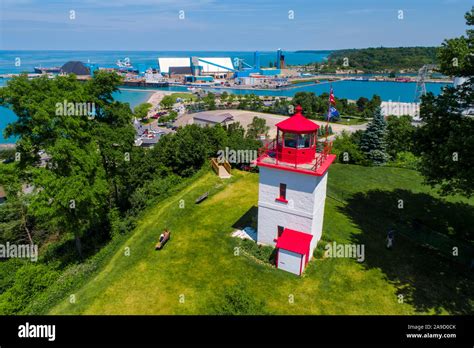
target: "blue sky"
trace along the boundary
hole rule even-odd
[[[79,1],[37,0],[0,0],[0,49],[44,50],[49,49],[68,50],[271,50],[282,48],[286,50],[360,48],[366,47],[423,46],[439,45],[443,39],[461,35],[466,29],[463,14],[472,7],[472,0],[286,0],[83,0]],[[75,11],[75,19],[70,19],[70,11]],[[293,11],[295,18],[289,19],[289,11]],[[184,19],[179,18],[180,11],[184,11]],[[399,11],[403,11],[403,19],[399,19]]]

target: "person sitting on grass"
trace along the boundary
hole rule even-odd
[[[392,249],[394,238],[394,229],[393,227],[388,231],[387,236],[387,249]]]

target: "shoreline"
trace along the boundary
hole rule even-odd
[[[15,148],[16,146],[16,144],[14,143],[0,143],[0,150]]]

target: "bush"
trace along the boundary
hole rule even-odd
[[[219,315],[259,315],[266,313],[265,304],[263,300],[258,300],[251,294],[247,290],[243,285],[239,284],[234,286],[226,287],[222,294],[217,296],[218,299],[211,303],[208,307],[210,314]]]
[[[133,214],[137,214],[148,206],[156,203],[160,199],[167,196],[172,192],[175,192],[171,189],[179,184],[184,180],[176,175],[172,175],[162,178],[157,178],[153,180],[148,182],[142,187],[136,190],[132,195],[130,199],[131,205],[131,211]]]
[[[136,217],[129,215],[122,217],[118,209],[114,208],[110,210],[108,215],[108,219],[110,223],[110,236],[113,238],[118,235],[126,234],[134,229],[136,225]]]
[[[244,252],[254,257],[259,260],[269,264],[274,264],[275,255],[274,254],[275,249],[269,246],[259,245],[253,241],[248,239],[239,240],[239,246],[242,250]]]
[[[403,151],[405,152],[401,152],[397,153],[396,158],[395,160],[390,162],[389,165],[395,167],[405,168],[410,169],[417,170],[420,162],[420,159],[412,153],[407,151]]]
[[[367,165],[366,160],[364,155],[356,142],[356,138],[352,135],[344,131],[333,141],[333,153],[337,155],[337,158],[340,163],[351,164],[360,164]]]
[[[22,267],[25,261],[17,258],[15,259],[10,259],[0,262],[0,295],[6,291],[11,287],[12,287],[15,281],[15,275],[18,269]]]
[[[22,310],[26,307],[33,298],[46,289],[57,279],[59,275],[57,271],[53,269],[49,266],[44,264],[36,264],[28,263],[16,271],[15,276],[15,280],[12,286],[0,296],[0,314],[5,315],[21,314]]]

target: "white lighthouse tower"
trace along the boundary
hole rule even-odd
[[[314,250],[321,237],[322,231],[327,181],[327,171],[336,156],[329,153],[327,146],[322,153],[316,151],[318,125],[302,116],[302,106],[297,106],[293,116],[277,124],[277,138],[267,145],[257,161],[260,170],[259,179],[258,224],[257,243],[276,246],[277,250],[276,266],[279,268],[301,276],[307,263],[311,258]]]

